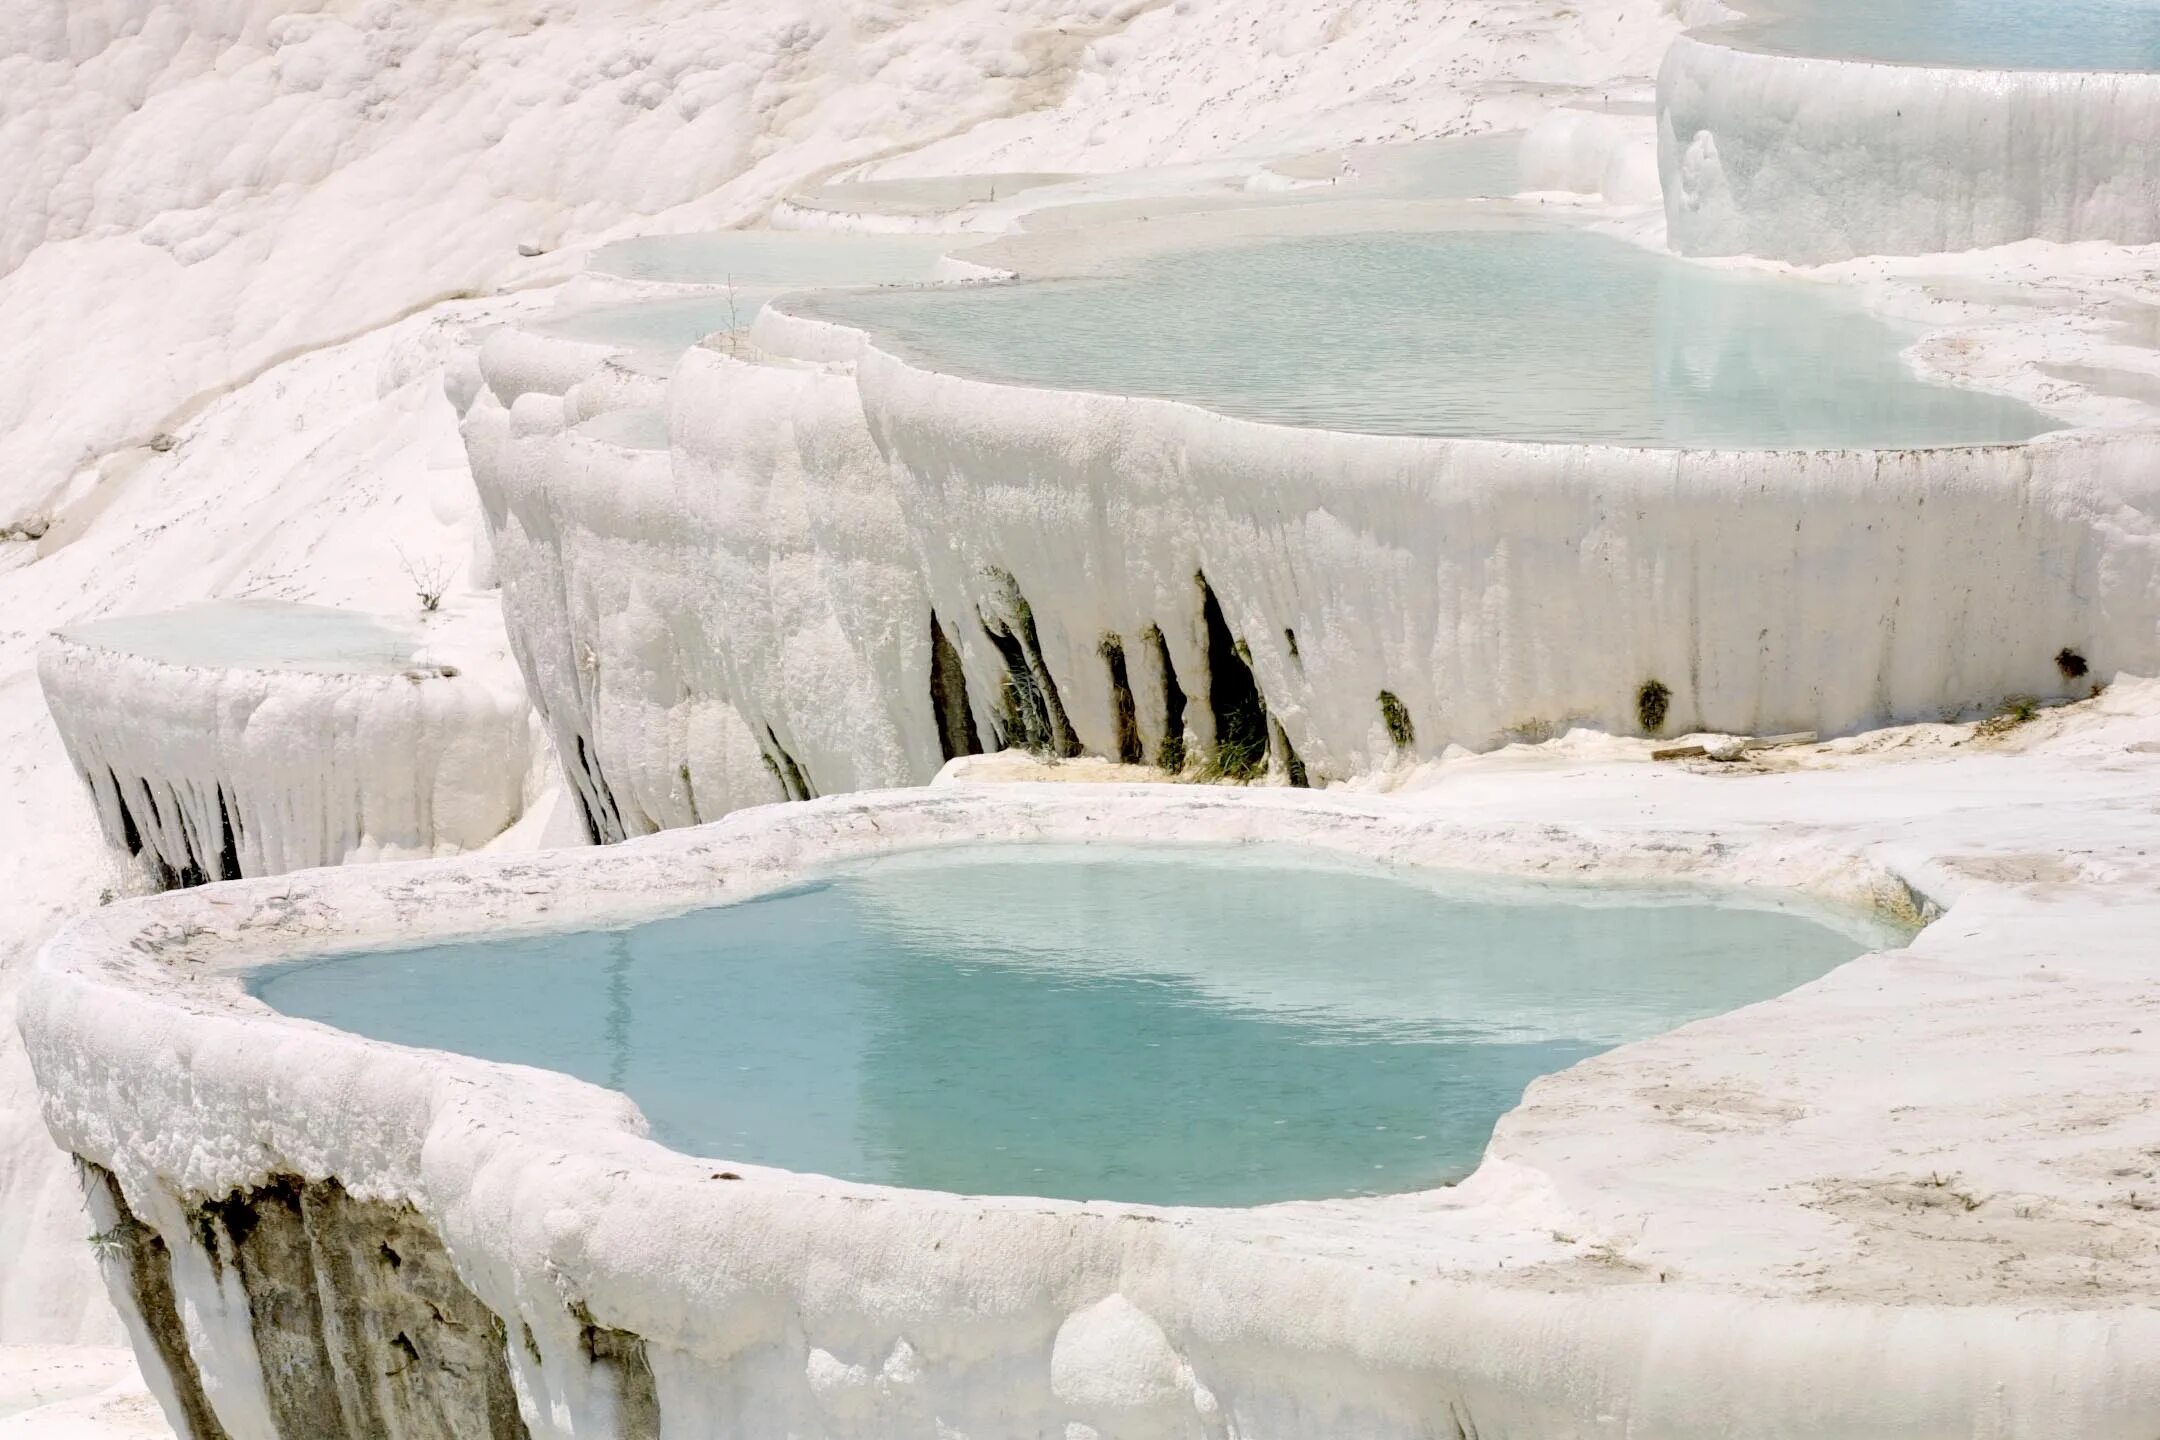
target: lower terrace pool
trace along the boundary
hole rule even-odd
[[[1722,31],[1734,38],[1785,53],[1945,67],[2087,71],[2160,71],[2160,0],[1895,0],[1751,0],[1741,6],[1750,17]]]
[[[2058,425],[2018,400],[1924,381],[1900,357],[1913,336],[1865,313],[1856,300],[1830,286],[1679,261],[1600,235],[1573,230],[1469,229],[1436,233],[1329,235],[1191,250],[1142,262],[1129,276],[790,296],[785,309],[855,326],[915,363],[980,379],[1180,400],[1252,420],[1344,431],[1689,448],[1867,448],[2016,442]]]
[[[1542,886],[1358,866],[1297,851],[1189,847],[1004,845],[918,851],[834,870],[804,888],[638,926],[333,956],[256,973],[249,988],[277,1010],[380,1039],[563,1071],[630,1094],[664,1143],[688,1152],[869,1182],[966,1192],[1217,1205],[1405,1191],[1456,1180],[1475,1168],[1494,1124],[1531,1080],[1608,1048],[1784,992],[1902,934],[1859,919],[1744,903],[1721,891]]]

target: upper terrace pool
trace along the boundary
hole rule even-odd
[[[65,640],[178,666],[347,673],[400,671],[412,665],[421,645],[417,637],[389,621],[366,613],[305,604],[253,598],[203,602],[161,612],[115,616],[70,627],[60,633]]]
[[[1750,17],[1720,32],[1742,41],[1781,52],[1897,63],[1968,68],[2109,71],[2160,70],[2160,0],[1890,0],[1763,0],[1742,5]]]
[[[1924,381],[1899,356],[1914,337],[1864,312],[1854,298],[1831,286],[1677,261],[1592,232],[1518,229],[1314,236],[1186,251],[1139,262],[1127,276],[790,297],[785,309],[865,328],[885,347],[933,369],[1029,385],[1161,397],[1259,421],[1346,431],[1691,448],[1864,448],[2018,442],[2057,425],[2017,400]]]
[[[258,973],[250,988],[274,1008],[369,1036],[564,1071],[629,1093],[665,1143],[695,1154],[917,1188],[1170,1203],[1229,1204],[1410,1190],[1458,1179],[1476,1166],[1494,1123],[1531,1080],[1612,1046],[1781,993],[1899,935],[1703,890],[1539,886],[1355,866],[1292,850],[1004,845],[915,852],[840,869],[807,888],[622,930],[551,934],[330,957]]]

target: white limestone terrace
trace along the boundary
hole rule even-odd
[[[371,859],[440,855],[481,847],[521,818],[535,742],[529,707],[513,675],[465,674],[453,616],[437,614],[431,633],[355,611],[262,600],[230,600],[95,621],[55,633],[40,652],[39,679],[71,762],[91,794],[108,846],[142,866],[157,889]]]
[[[430,1235],[494,1328],[490,1356],[532,1436],[691,1433],[949,1434],[1428,1435],[1437,1416],[1477,1435],[1815,1436],[1824,1434],[2145,1436],[2160,1395],[2160,1220],[2150,937],[2160,917],[2160,729],[2151,682],[2130,681],[2002,735],[1930,726],[1698,771],[1645,763],[1644,745],[1586,735],[1430,768],[1417,792],[1385,797],[1158,787],[956,785],[771,808],[596,853],[335,870],[128,903],[80,919],[48,947],[22,998],[22,1024],[55,1137],[117,1181],[101,1224],[163,1241],[157,1267],[107,1262],[161,1396],[213,1408],[230,1434],[277,1434],[293,1372],[258,1361],[245,1258],[244,1225],[281,1223],[278,1195],[375,1217],[407,1257]],[[1609,1053],[1533,1084],[1461,1187],[1391,1198],[1198,1211],[903,1192],[673,1153],[647,1140],[628,1101],[563,1077],[368,1041],[272,1013],[241,989],[246,968],[339,947],[626,923],[772,891],[843,857],[956,841],[1164,838],[1314,846],[1387,862],[1590,880],[1668,877],[1786,888],[1936,919],[1907,948],[1865,956],[1786,996]],[[352,1303],[334,1267],[316,1281],[326,1314]],[[407,1346],[450,1343],[422,1317]]]
[[[2082,695],[2085,674],[2159,666],[2160,558],[2147,526],[2156,451],[2152,406],[2042,369],[2073,354],[2116,360],[2099,313],[2137,289],[2135,255],[2078,276],[2074,259],[2005,255],[1833,272],[1877,309],[1920,324],[1910,360],[1926,374],[2013,393],[2056,414],[2066,428],[2025,445],[1741,451],[1354,434],[1252,423],[1171,401],[1013,385],[942,372],[783,300],[732,341],[688,350],[665,388],[667,452],[656,451],[648,398],[637,453],[582,421],[591,380],[563,400],[482,389],[464,425],[522,665],[599,839],[713,819],[745,804],[924,781],[952,756],[1010,745],[1159,763],[1325,783],[1573,727],[1835,732],[1990,709],[2017,695]],[[1444,153],[1400,184],[1313,186],[1370,162],[1355,153],[1275,172],[1311,188],[1284,197],[1158,194],[1029,212],[1025,230],[961,252],[968,263],[1035,279],[1116,274],[1167,251],[1307,235],[1530,223],[1536,203],[1464,199],[1498,187],[1451,173]],[[1616,164],[1603,132],[1542,169],[1599,175]],[[1992,306],[1943,299],[1984,289],[1983,276],[2012,299]]]
[[[1103,171],[1525,125],[1550,98],[1644,84],[1676,23],[1658,4],[1504,0],[1196,0],[1178,5],[954,0],[918,7],[738,0],[546,3],[510,16],[487,6],[341,0],[326,5],[155,0],[111,6],[28,0],[0,14],[0,334],[0,534],[0,729],[9,766],[0,871],[0,1347],[0,1377],[21,1342],[112,1339],[115,1324],[91,1282],[78,1187],[31,1116],[29,1072],[13,1039],[14,989],[33,949],[66,916],[125,886],[34,682],[35,651],[50,630],[100,616],[234,594],[263,594],[391,613],[411,604],[392,540],[425,557],[476,552],[451,604],[493,608],[485,537],[474,547],[463,453],[440,393],[472,395],[478,375],[450,343],[472,323],[520,314],[525,290],[569,276],[585,246],[615,234],[745,224],[791,192],[868,161],[905,174],[912,149],[943,141],[928,173]],[[0,1433],[77,1434],[58,1414],[0,1417]],[[602,361],[625,388],[651,379]],[[509,844],[533,842],[531,807]]]
[[[1745,18],[1690,31],[1672,43],[1659,74],[1659,159],[1668,233],[1673,249],[1687,255],[1747,254],[1810,265],[1870,254],[1920,254],[1994,246],[2029,239],[2147,244],[2160,234],[2160,18],[2144,0],[2013,3],[1940,0],[1871,7],[1848,0],[1736,0]]]

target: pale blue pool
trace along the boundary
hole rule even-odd
[[[364,612],[266,599],[232,599],[197,603],[161,612],[116,616],[74,626],[60,632],[65,639],[179,666],[348,673],[402,670],[412,665],[422,644],[416,635],[393,621]]]
[[[914,282],[932,278],[946,253],[979,242],[962,236],[930,234],[883,235],[844,231],[729,230],[631,238],[606,245],[595,252],[586,267],[594,272],[643,281],[721,285],[731,282],[740,288],[769,290]],[[884,192],[867,184],[858,188],[867,194]]]
[[[1742,6],[1751,16],[1729,30],[1736,37],[1782,52],[1909,64],[1973,68],[2129,71],[2160,69],[2160,0],[1887,0],[1767,0]]]
[[[378,1038],[564,1071],[630,1094],[666,1144],[696,1154],[890,1184],[973,1192],[1215,1205],[1400,1191],[1456,1180],[1475,1167],[1496,1120],[1534,1079],[1610,1047],[1789,990],[1897,934],[1858,922],[1735,904],[1707,892],[1536,887],[1362,868],[1260,849],[1003,846],[920,852],[843,870],[811,888],[617,931],[571,933],[332,957],[257,974],[250,988],[276,1009]]]
[[[1141,264],[1130,276],[788,297],[786,308],[864,328],[884,347],[929,367],[990,380],[1180,400],[1248,419],[1345,431],[1599,443],[1670,448],[1861,448],[2012,442],[2058,426],[2017,400],[1922,381],[1899,356],[1914,337],[1864,313],[1853,299],[1829,286],[1684,262],[1585,231],[1514,229],[1300,238],[1182,253]]]
[[[698,294],[562,310],[530,322],[535,332],[584,343],[616,347],[641,361],[643,368],[659,374],[670,373],[683,353],[709,336],[747,329],[761,309],[779,291],[738,289],[733,294],[702,292]]]

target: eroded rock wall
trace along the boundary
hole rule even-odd
[[[1667,53],[1659,80],[1659,164],[1670,245],[1687,255],[1749,254],[1800,263],[1821,263],[1870,254],[1921,254],[1995,246],[2025,239],[2146,243],[2160,238],[2160,74],[1955,69],[1778,55],[1683,35]]]
[[[1431,757],[1590,727],[1623,734],[1826,732],[1970,714],[2015,696],[2085,695],[2096,679],[2160,665],[2159,443],[2147,436],[2059,437],[2028,445],[1891,451],[1694,452],[1345,435],[1256,425],[1165,402],[999,386],[927,372],[850,340],[854,331],[766,314],[760,363],[701,348],[684,356],[671,387],[671,452],[611,453],[539,416],[535,396],[507,412],[483,399],[466,425],[503,565],[507,621],[566,754],[582,756],[624,808],[623,834],[708,818],[747,803],[925,781],[965,743],[1140,760],[1174,770],[1323,784]]]
[[[482,846],[521,816],[533,742],[523,699],[429,667],[403,673],[346,675],[176,666],[55,637],[40,652],[39,679],[69,757],[93,797],[107,844],[142,865],[159,889],[364,860],[446,854]]]

